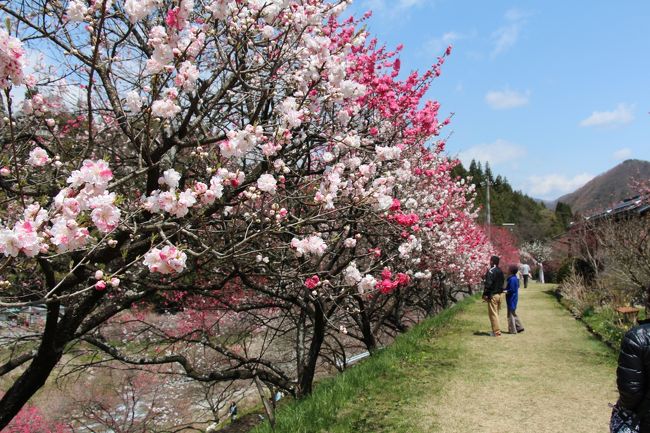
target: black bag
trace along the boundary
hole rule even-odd
[[[610,433],[640,433],[640,420],[637,414],[633,411],[623,408],[617,404],[612,406],[612,414],[610,420]]]

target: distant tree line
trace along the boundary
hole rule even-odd
[[[558,202],[554,210],[548,209],[543,202],[536,200],[521,192],[513,190],[506,177],[501,175],[494,175],[488,163],[483,164],[472,159],[468,169],[461,164],[456,167],[454,174],[466,179],[476,186],[477,195],[476,202],[481,207],[479,220],[485,223],[487,210],[486,203],[486,193],[487,183],[489,179],[490,188],[491,222],[496,226],[512,223],[512,231],[521,243],[537,240],[543,240],[552,238],[562,233],[567,229],[573,218],[571,207],[566,203]]]

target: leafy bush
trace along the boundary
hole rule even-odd
[[[578,275],[588,283],[592,282],[595,276],[595,272],[592,266],[587,262],[579,258],[567,258],[562,263],[557,272],[556,278],[556,282],[561,284],[574,273]]]

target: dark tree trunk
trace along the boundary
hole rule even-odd
[[[369,352],[373,352],[377,347],[377,343],[372,327],[371,320],[368,314],[365,310],[363,301],[359,296],[358,301],[360,311],[358,314],[358,323],[362,332],[363,342]]]
[[[441,281],[439,287],[440,304],[441,310],[444,310],[448,308],[451,304],[451,289],[443,282],[445,281]]]
[[[433,278],[432,278],[429,284],[429,293],[427,299],[427,311],[426,309],[427,316],[431,317],[435,315],[436,311],[436,304],[435,300],[436,296],[435,295],[436,291],[433,282]]]
[[[64,345],[58,343],[57,326],[60,307],[58,303],[49,304],[44,333],[37,354],[28,367],[5,394],[0,401],[0,430],[6,427],[28,401],[45,383],[51,372],[62,357]]]
[[[297,395],[299,397],[303,397],[311,394],[313,387],[313,383],[317,362],[325,336],[326,324],[323,308],[320,302],[316,301],[314,305],[314,316],[313,333],[308,353],[307,352],[305,363],[301,369],[300,374],[298,378],[299,384]]]
[[[408,331],[408,326],[405,325],[402,320],[403,316],[404,316],[403,311],[404,303],[403,305],[402,297],[398,290],[395,294],[395,302],[392,309],[391,316],[391,321],[396,330],[402,333]]]

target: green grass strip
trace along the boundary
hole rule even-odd
[[[257,433],[274,432],[308,433],[379,432],[392,432],[396,433],[412,431],[408,416],[410,407],[406,404],[423,391],[425,385],[428,396],[441,392],[442,388],[433,377],[445,377],[454,367],[454,360],[460,357],[462,349],[457,345],[442,345],[432,344],[456,315],[465,310],[477,300],[476,296],[464,300],[438,315],[422,322],[400,336],[388,347],[376,353],[370,358],[334,377],[324,380],[317,385],[312,395],[302,400],[289,403],[278,410],[276,427],[273,432],[267,422],[252,431]]]

